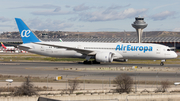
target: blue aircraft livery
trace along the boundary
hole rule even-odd
[[[127,45],[127,46],[122,44],[121,46],[119,45],[117,45],[115,50],[118,51],[126,51],[124,50],[129,51],[143,51],[145,53],[147,51],[152,51],[153,49],[153,47],[151,46],[137,46]]]

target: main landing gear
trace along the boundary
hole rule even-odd
[[[163,66],[164,66],[164,62],[167,60],[161,60],[161,61],[160,65]]]
[[[91,61],[86,60],[82,63],[85,64],[100,64],[100,62],[95,61],[97,60]]]
[[[84,64],[100,64],[100,62],[95,61],[97,60],[89,61],[91,57],[92,56],[86,56],[85,60],[86,59],[83,63]]]

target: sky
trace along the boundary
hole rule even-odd
[[[132,31],[136,30],[130,25],[135,21],[135,17],[144,17],[144,21],[149,25],[143,30],[146,31],[180,31],[180,0],[0,0],[0,33],[7,32],[18,31],[18,29],[14,18],[20,18],[28,25],[31,30],[37,30],[44,31],[42,30],[51,31],[68,31],[91,32],[95,32],[106,31],[113,32]]]

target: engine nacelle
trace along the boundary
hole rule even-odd
[[[113,53],[109,52],[101,52],[100,54],[100,52],[96,54],[95,58],[97,62],[112,62],[113,60]]]

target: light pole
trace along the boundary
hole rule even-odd
[[[78,43],[79,41],[79,31],[77,31],[78,33]]]
[[[67,83],[68,81],[67,76],[69,75],[66,75],[66,80],[67,78],[66,83],[66,92],[67,90]]]
[[[48,91],[48,79],[49,73],[47,76],[47,87],[46,91]]]
[[[177,82],[177,71],[176,73],[176,77],[175,78]]]
[[[157,81],[156,79],[156,87],[157,89],[157,85],[158,77],[158,73],[157,71],[156,77]]]
[[[136,69],[135,71],[135,92],[137,92],[137,85],[136,78],[137,74],[136,73]]]
[[[83,80],[84,89],[85,91],[85,73],[84,75],[84,82]]]
[[[103,80],[104,78],[104,72],[103,74],[102,85],[102,91],[104,88],[104,84]]]
[[[138,81],[137,87],[139,88],[139,84],[140,74],[139,72]]]
[[[111,87],[111,78],[109,76],[109,87]]]

